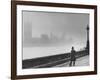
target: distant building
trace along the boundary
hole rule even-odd
[[[49,38],[47,34],[42,34],[40,38],[38,38],[42,41],[41,42],[45,43],[49,42]]]
[[[26,24],[22,26],[24,26],[23,29],[23,39],[24,43],[30,43],[32,40],[32,27],[31,23],[24,23]]]

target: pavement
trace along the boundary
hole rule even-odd
[[[76,58],[75,66],[88,66],[89,64],[89,55],[83,57],[81,57],[77,59]],[[67,62],[54,66],[55,67],[69,67],[69,65],[70,61],[68,62]]]

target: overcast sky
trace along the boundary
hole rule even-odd
[[[72,40],[72,42],[77,43],[77,42],[85,45],[87,45],[83,43],[86,43],[86,28],[89,23],[89,14],[84,14],[80,13],[82,14],[76,13],[63,13],[47,12],[41,12],[29,11],[31,12],[27,11],[23,11],[23,23],[24,31],[28,32],[30,30],[28,30],[31,25],[32,29],[32,37],[35,38],[37,37],[40,38],[42,34],[46,34],[46,35],[50,36],[51,33],[57,37],[59,37],[66,36],[64,37],[68,40],[67,43],[71,43]],[[29,36],[28,34],[26,37]],[[24,26],[27,25],[29,26]],[[24,35],[25,37],[25,34]],[[71,41],[70,40],[71,38]]]

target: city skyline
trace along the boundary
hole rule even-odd
[[[37,46],[36,44],[38,44],[39,47],[40,46],[44,46],[45,43],[47,47],[48,46],[53,43],[52,47],[53,46],[55,45],[59,46],[57,45],[59,44],[63,46],[64,45],[77,45],[77,44],[81,46],[85,46],[86,44],[86,39],[87,41],[86,35],[87,37],[86,32],[86,28],[89,23],[89,14],[75,13],[60,13],[48,12],[44,12],[32,11],[34,12],[23,11],[23,25],[24,31],[23,35],[24,39],[24,44],[33,44],[34,47]],[[52,36],[53,37],[54,35],[54,38],[51,39],[51,34]],[[43,38],[44,35],[44,40]],[[58,42],[58,44],[56,43]]]

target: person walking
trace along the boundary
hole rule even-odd
[[[73,45],[72,48],[70,55],[70,62],[69,66],[75,66],[76,56],[75,58],[76,50],[75,52]]]

